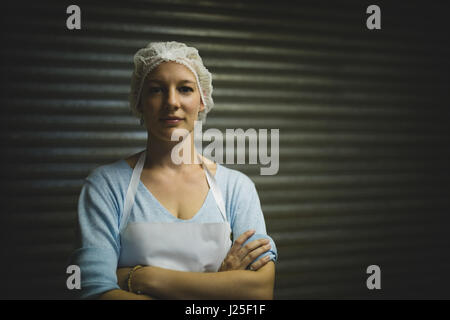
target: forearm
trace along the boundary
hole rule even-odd
[[[273,298],[274,275],[274,264],[271,262],[257,271],[239,270],[210,273],[187,272],[175,271],[161,268],[151,267],[146,267],[141,270],[141,280],[138,285],[140,286],[139,290],[149,295],[164,299],[252,299],[256,299],[260,300]]]
[[[133,268],[125,267],[124,268],[120,268],[116,271],[118,283],[120,289],[114,289],[106,292],[99,296],[99,300],[153,300],[153,298],[147,295],[137,294],[127,291],[128,285],[128,278],[129,274],[132,269]]]

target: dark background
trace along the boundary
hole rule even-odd
[[[447,6],[437,1],[333,1],[227,1],[200,1],[175,0],[167,1],[80,2],[82,30],[66,29],[66,7],[72,3],[63,1],[9,2],[2,5],[2,35],[1,64],[2,86],[0,131],[2,136],[1,179],[1,299],[68,299],[74,296],[65,288],[67,258],[74,248],[78,196],[85,178],[95,166],[112,162],[143,149],[147,137],[137,119],[133,118],[127,104],[133,54],[150,41],[179,41],[197,47],[213,77],[215,106],[203,128],[280,129],[280,170],[276,176],[259,176],[259,165],[227,165],[248,175],[255,183],[259,193],[269,234],[275,239],[279,253],[275,295],[276,299],[372,299],[449,298],[449,140],[448,57]],[[366,288],[366,268],[373,264],[381,266],[381,290],[371,291]],[[381,30],[367,30],[366,9],[372,3],[381,7]]]

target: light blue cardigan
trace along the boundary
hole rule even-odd
[[[81,298],[94,298],[103,293],[114,289],[118,289],[116,273],[121,248],[120,243],[119,227],[125,196],[131,177],[132,169],[124,159],[102,166],[93,170],[85,180],[78,202],[78,217],[81,242],[78,249],[74,251],[69,260],[69,264],[79,265],[81,272]],[[273,261],[277,261],[277,249],[272,239],[267,235],[265,223],[256,188],[251,179],[239,171],[217,164],[215,178],[224,198],[227,216],[235,239],[250,228],[257,231],[247,242],[263,237],[270,238],[272,249],[257,259],[269,254]],[[153,222],[198,223],[224,222],[210,189],[203,206],[191,220],[182,220],[175,217],[166,209],[159,202],[144,185],[140,182],[133,207],[128,222]]]

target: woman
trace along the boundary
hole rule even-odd
[[[205,67],[196,49],[177,42],[155,42],[138,51],[134,57],[135,67],[131,84],[130,106],[146,127],[148,134],[146,150],[123,160],[96,168],[87,178],[80,195],[78,208],[81,242],[80,248],[74,252],[70,263],[81,266],[82,298],[127,299],[271,299],[273,295],[274,278],[277,253],[274,242],[267,234],[258,196],[254,184],[246,175],[215,163],[197,153],[193,139],[194,120],[206,120],[206,113],[213,108],[211,75]],[[183,155],[192,160],[177,165],[172,159],[172,150],[180,142],[170,140],[176,130],[187,133],[181,143],[190,146],[191,154]],[[231,246],[230,234],[237,236]]]

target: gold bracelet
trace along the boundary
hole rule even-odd
[[[128,291],[132,293],[133,293],[132,287],[131,284],[132,276],[134,272],[140,268],[142,268],[142,266],[141,265],[137,265],[129,272],[128,279]],[[135,293],[140,294],[142,293],[139,291]]]

